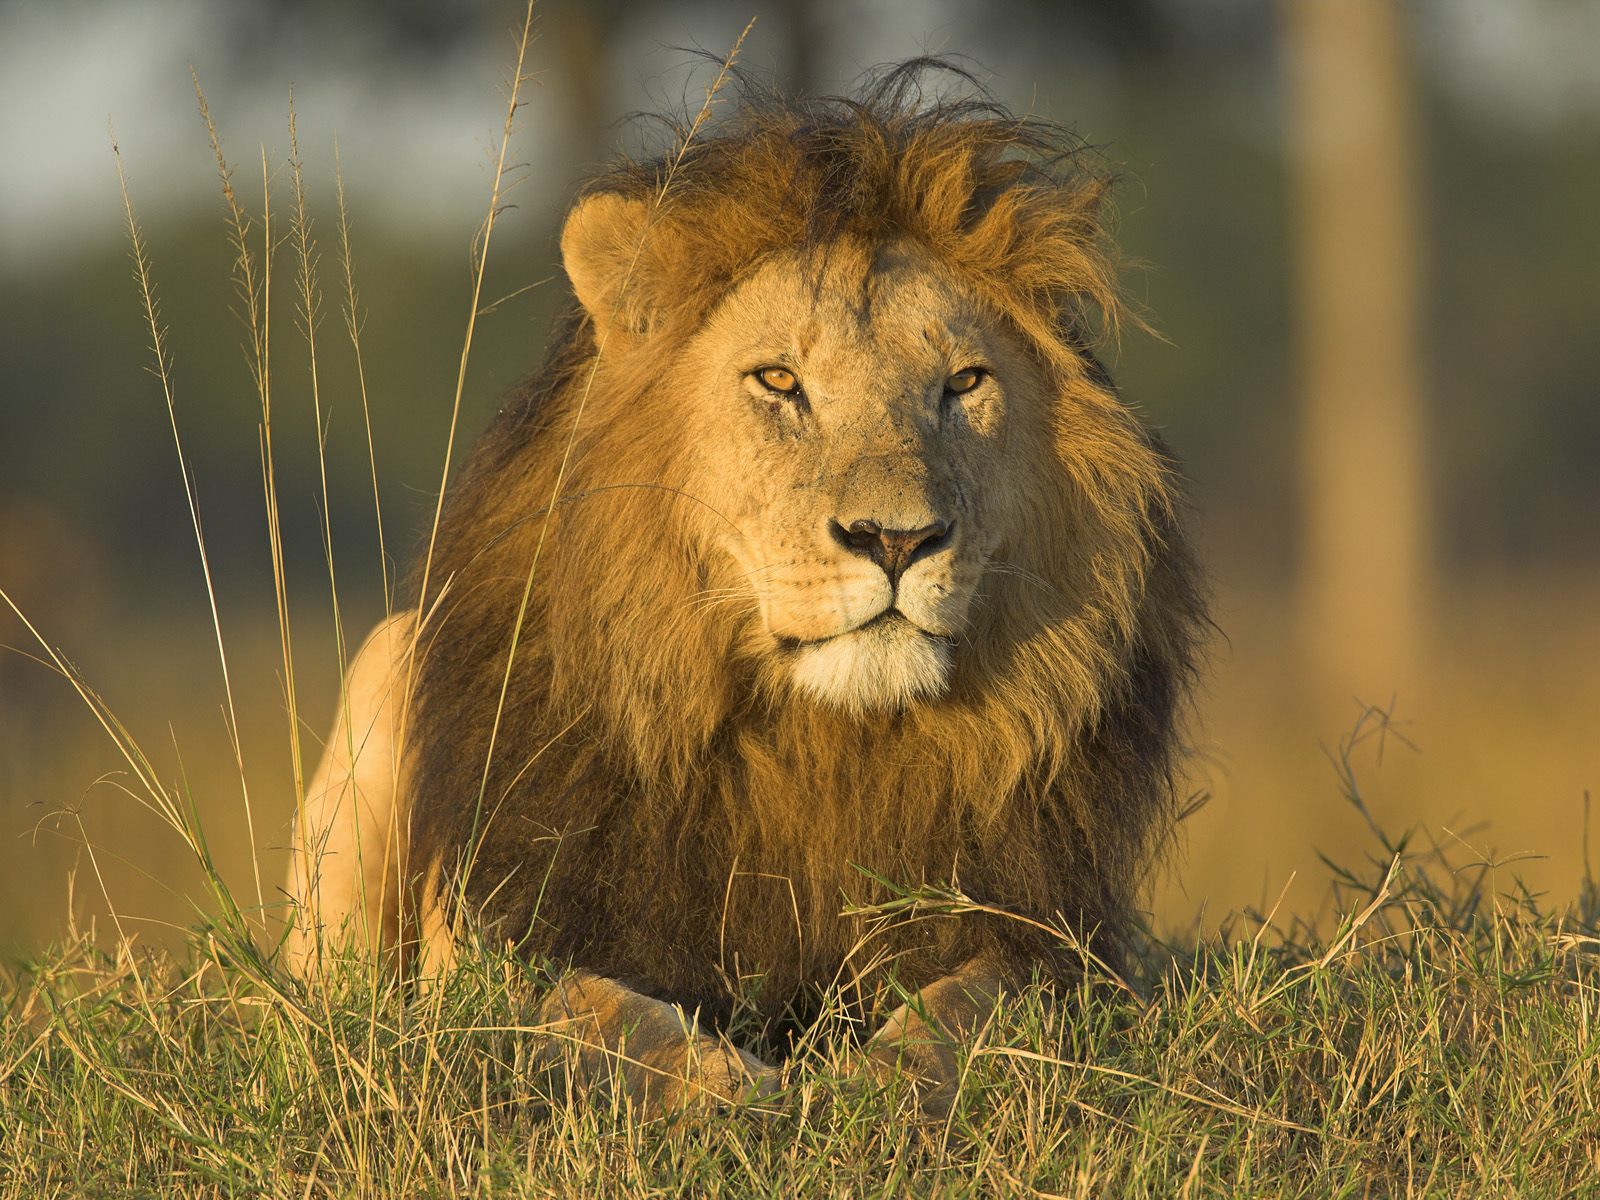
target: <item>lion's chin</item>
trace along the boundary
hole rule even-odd
[[[794,681],[801,691],[827,705],[857,714],[904,708],[914,701],[935,698],[945,692],[951,670],[952,648],[947,642],[930,636],[897,613],[889,613],[854,631],[803,646],[797,652],[792,668]]]

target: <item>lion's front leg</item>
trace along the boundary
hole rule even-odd
[[[994,1010],[1002,987],[1001,976],[987,959],[977,958],[921,989],[912,999],[892,1012],[866,1046],[865,1055],[868,1068],[881,1079],[895,1072],[911,1077],[921,1109],[932,1116],[943,1115],[954,1100],[959,1082],[958,1047],[972,1040]]]
[[[408,858],[402,718],[402,697],[416,623],[414,611],[395,613],[372,632],[349,665],[331,733],[294,822],[288,892],[294,903],[286,949],[288,963],[302,978],[314,975],[322,961],[324,943],[352,939],[368,953],[388,956],[403,941],[401,896]]]
[[[758,1097],[774,1089],[777,1073],[759,1059],[720,1038],[703,1032],[682,1008],[643,995],[614,980],[584,971],[571,971],[560,980],[538,1010],[538,1022],[546,1029],[543,1059],[551,1072],[564,1072],[578,1088],[617,1087],[647,1115],[655,1116],[698,1105]]]

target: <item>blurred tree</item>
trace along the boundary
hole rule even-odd
[[[363,51],[381,50],[390,59],[443,57],[461,49],[487,29],[501,29],[521,16],[502,0],[256,0],[250,4],[221,6],[217,20],[238,68],[248,69],[262,63],[263,47],[288,47],[312,39],[341,38],[359,41]]]
[[[1057,24],[1072,30],[1074,37],[1095,41],[1120,60],[1154,54],[1166,48],[1173,25],[1173,14],[1162,11],[1168,6],[1159,0],[1022,0],[1016,16],[1035,29],[1045,23]]]
[[[1351,696],[1374,702],[1417,687],[1433,557],[1419,321],[1419,252],[1415,205],[1420,154],[1414,137],[1407,40],[1396,0],[1285,0],[1283,11],[1290,77],[1289,132],[1295,230],[1296,326],[1301,392],[1301,516],[1298,613],[1308,695],[1314,705],[1343,719]]]
[[[568,126],[567,160],[588,166],[611,156],[615,139],[607,134],[613,118],[612,78],[608,66],[610,45],[627,6],[626,0],[569,0],[549,6],[541,15],[540,31],[546,56],[560,66],[556,76],[565,84]]]
[[[826,55],[826,35],[815,0],[780,0],[778,14],[785,51],[780,68],[780,83],[791,95],[815,94],[819,83],[819,61]]]
[[[542,7],[541,21],[548,57],[560,65],[555,76],[566,83],[571,120],[572,158],[586,164],[609,158],[619,138],[615,122],[626,114],[616,110],[618,75],[610,69],[615,46],[624,24],[652,7],[637,0],[548,0]],[[771,46],[776,39],[775,82],[793,95],[816,92],[819,80],[819,64],[827,52],[827,31],[815,0],[778,0],[775,5],[758,7],[726,24],[726,36],[733,37],[752,14],[761,19],[756,32],[757,43]],[[693,86],[685,93],[688,111],[692,113],[700,100]],[[730,46],[714,44],[705,47],[705,53],[720,58]],[[629,64],[624,74],[635,75],[638,64]],[[747,65],[752,55],[748,44],[744,53]]]

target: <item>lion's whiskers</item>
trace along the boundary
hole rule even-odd
[[[1018,578],[1034,585],[1054,597],[1059,599],[1061,595],[1059,589],[1034,572],[1008,561],[992,559],[985,565],[985,569],[994,573]]]
[[[730,606],[743,602],[753,609],[758,607],[755,596],[741,589],[729,589],[698,593],[688,601],[690,609],[696,612],[706,612],[719,607]]]

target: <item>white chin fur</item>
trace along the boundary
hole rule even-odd
[[[792,670],[798,688],[825,704],[858,714],[878,710],[902,708],[914,700],[935,697],[945,692],[951,667],[951,648],[947,643],[928,637],[903,618],[893,617],[800,649]]]

